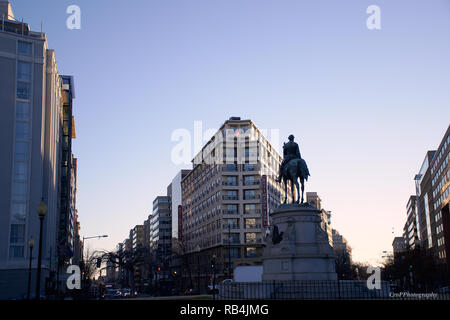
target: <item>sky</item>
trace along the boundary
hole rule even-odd
[[[194,133],[194,121],[202,121],[203,130],[217,128],[232,115],[252,120],[261,129],[279,129],[280,135],[279,146],[292,132],[300,146],[302,157],[307,161],[311,174],[305,190],[319,192],[324,209],[332,211],[332,226],[346,238],[353,249],[353,260],[379,264],[383,250],[392,250],[392,237],[401,235],[406,216],[406,203],[414,188],[413,178],[420,168],[426,152],[437,148],[449,124],[450,104],[450,0],[413,1],[359,0],[163,0],[97,1],[81,0],[11,0],[16,18],[29,23],[33,31],[40,31],[42,22],[50,48],[55,49],[60,74],[74,75],[76,97],[74,104],[77,138],[73,143],[73,151],[78,160],[78,189],[77,202],[82,236],[109,235],[106,239],[86,241],[91,249],[113,249],[128,236],[131,228],[147,219],[155,197],[166,193],[167,186],[179,170],[191,164],[174,164],[170,154],[177,143],[170,138],[175,130],[184,128]],[[68,30],[66,8],[75,4],[81,9],[81,29]],[[370,4],[380,7],[380,29],[369,30],[366,25]]]

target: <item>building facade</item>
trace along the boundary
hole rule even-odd
[[[0,166],[0,248],[0,299],[17,298],[27,294],[28,265],[31,252],[28,243],[32,237],[37,244],[39,239],[39,218],[36,212],[37,205],[43,200],[48,208],[43,227],[42,265],[41,288],[44,295],[46,278],[50,276],[50,269],[56,270],[55,258],[60,252],[59,242],[61,219],[61,172],[64,87],[63,81],[59,74],[54,50],[49,50],[45,34],[31,31],[28,25],[15,19],[11,6],[7,1],[0,1],[0,16],[5,17],[0,26],[0,125],[0,147],[2,151]],[[35,258],[32,263],[32,288],[35,288],[37,262]],[[37,246],[33,253],[34,258],[38,255]]]
[[[208,276],[212,271],[207,268],[215,255],[217,272],[220,276],[231,276],[233,267],[239,265],[256,265],[262,263],[262,252],[266,234],[270,225],[269,216],[270,212],[279,206],[284,195],[283,190],[275,181],[282,158],[251,120],[242,120],[238,118],[229,118],[193,159],[193,169],[182,181],[182,241],[183,251],[191,257],[189,274],[195,273],[201,276],[205,287]]]
[[[172,224],[170,201],[169,196],[157,196],[153,203],[153,211],[150,223],[150,246],[155,268],[154,280],[168,279],[169,276],[170,260],[172,249],[172,232],[171,228]]]
[[[407,250],[413,250],[420,245],[419,241],[419,237],[417,223],[417,196],[411,195],[406,206],[407,218],[406,222],[403,229],[403,237],[405,240]]]
[[[418,242],[423,250],[429,250],[434,256],[436,261],[442,268],[442,272],[449,273],[450,259],[449,261],[450,247],[450,221],[449,210],[450,188],[450,125],[446,131],[441,141],[437,150],[428,151],[419,172],[414,178],[416,185],[416,207],[417,217],[416,221]]]

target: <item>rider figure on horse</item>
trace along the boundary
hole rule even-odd
[[[278,178],[275,180],[279,183],[281,182],[283,171],[285,167],[288,162],[294,159],[301,159],[301,156],[298,144],[294,141],[295,137],[292,135],[288,136],[289,142],[285,143],[283,146],[283,160],[281,166],[280,164],[279,174]]]

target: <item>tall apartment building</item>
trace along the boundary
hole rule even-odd
[[[59,263],[63,270],[65,270],[64,265],[72,263],[71,260],[74,254],[74,242],[76,235],[76,188],[77,160],[72,153],[72,139],[76,139],[75,126],[75,122],[73,112],[73,100],[75,97],[74,80],[72,76],[65,76],[61,76],[62,88],[62,137],[60,145],[61,146],[60,173],[60,200],[58,240],[58,253]]]
[[[282,158],[251,120],[243,120],[231,117],[203,147],[193,160],[193,169],[182,181],[182,244],[184,252],[191,257],[190,265],[199,268],[205,285],[207,276],[211,272],[207,267],[215,254],[218,275],[231,275],[233,266],[241,264],[260,264],[265,236],[269,226],[269,213],[279,206],[284,195],[281,185],[275,182]]]
[[[182,192],[181,181],[189,174],[191,170],[181,170],[174,178],[168,188],[167,196],[168,196],[170,200],[171,214],[172,220],[171,224],[172,232],[172,248],[176,245],[178,241],[182,239]]]
[[[405,240],[407,250],[413,250],[419,246],[419,237],[417,225],[417,196],[411,195],[406,206],[407,218],[403,230],[403,237]]]
[[[450,259],[450,216],[449,211],[450,189],[450,125],[436,151],[428,151],[421,168],[419,172],[415,177],[417,197],[416,201],[418,237],[422,248],[431,251],[439,264],[443,266],[445,271],[449,273]]]
[[[58,243],[61,222],[60,210],[61,192],[61,162],[64,84],[58,73],[54,50],[49,50],[45,34],[30,31],[28,24],[16,21],[11,6],[7,1],[0,0],[0,47],[0,147],[2,154],[0,161],[0,259],[0,298],[16,298],[26,294],[27,288],[29,251],[28,242],[32,237],[37,244],[39,237],[39,220],[36,209],[42,199],[47,205],[48,211],[44,221],[41,287],[44,294],[45,280],[51,268],[55,268],[55,264],[50,262],[61,252]],[[37,261],[33,261],[33,288],[35,285]]]
[[[145,254],[144,249],[145,251],[144,244],[144,225],[137,225],[132,229],[130,231],[130,238],[133,255],[134,262],[133,267],[132,287],[140,291],[143,289],[144,271],[144,258]]]
[[[170,203],[170,198],[167,196],[157,196],[153,203],[153,211],[150,223],[150,247],[156,264],[162,272],[157,274],[157,278],[159,279],[168,277],[168,272],[170,264],[170,258],[172,250],[171,248],[172,240],[172,234],[171,227],[172,223]]]

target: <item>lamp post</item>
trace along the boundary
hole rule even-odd
[[[31,282],[31,278],[32,260],[32,253],[34,245],[35,244],[33,238],[31,238],[28,243],[30,251],[29,268],[28,281],[27,296],[27,300],[30,300]]]
[[[198,270],[197,287],[199,295],[200,293],[200,253],[201,249],[199,245],[197,245],[195,250],[197,254]]]
[[[36,295],[36,300],[40,300],[40,286],[41,272],[42,250],[42,244],[43,222],[46,214],[48,210],[48,208],[43,200],[42,200],[40,204],[38,205],[37,210],[39,216],[40,222],[40,234],[39,241],[38,262],[37,276]]]
[[[231,280],[231,226],[232,225],[228,224],[228,266],[227,270],[228,272],[228,276]]]
[[[212,262],[213,276],[213,282],[212,286],[213,296],[213,300],[215,300],[216,288],[215,280],[216,274],[216,255],[214,254],[212,258],[213,258]]]

